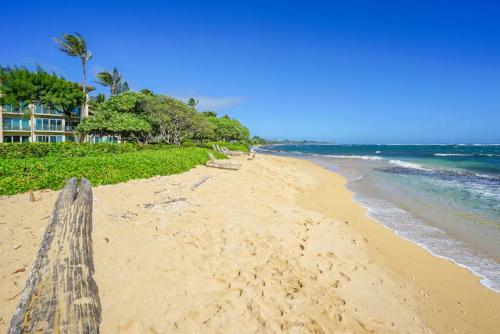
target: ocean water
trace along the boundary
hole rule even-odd
[[[353,191],[355,200],[361,205],[367,208],[370,216],[394,231],[398,235],[418,244],[437,256],[441,256],[467,268],[482,278],[481,283],[494,290],[500,291],[500,145],[276,145],[260,148],[261,152],[297,156],[307,159],[344,175],[348,181],[348,188]]]

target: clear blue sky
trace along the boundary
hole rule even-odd
[[[77,82],[82,76],[78,61],[61,54],[54,46],[51,37],[78,31],[86,38],[94,56],[89,65],[91,81],[97,72],[117,66],[133,89],[149,88],[156,92],[181,97],[200,97],[202,109],[212,109],[241,119],[255,134],[270,138],[329,140],[341,143],[424,143],[447,142],[500,142],[500,3],[493,1],[251,1],[184,1],[63,1],[4,1],[1,6],[0,37],[0,65],[38,65]]]

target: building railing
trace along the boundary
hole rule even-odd
[[[3,124],[2,127],[3,130],[16,131],[30,131],[30,126],[13,126],[10,124]]]
[[[35,126],[35,130],[40,131],[62,131],[62,125],[49,125],[43,124],[45,125],[37,125]]]
[[[4,105],[3,108],[3,112],[7,113],[11,113],[22,114],[26,111],[29,109],[27,107],[19,108],[14,108],[14,106],[12,105]]]
[[[36,105],[34,111],[35,115],[36,114],[54,115],[63,116],[64,114],[64,112],[53,109],[40,105]]]
[[[34,106],[34,113],[40,115],[51,115],[64,116],[64,112],[41,105],[38,104]],[[15,107],[12,105],[3,105],[3,112],[7,113],[11,113],[22,114],[29,110],[28,106],[19,107]],[[72,117],[80,117],[81,111],[79,107],[75,107],[70,113]]]
[[[70,126],[66,125],[65,127],[65,131],[67,132],[71,132],[75,130],[76,127],[74,126]]]

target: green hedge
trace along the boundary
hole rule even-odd
[[[48,189],[56,190],[62,188],[69,177],[86,177],[91,181],[92,185],[113,184],[133,179],[147,178],[159,175],[168,175],[186,171],[198,165],[206,163],[208,159],[207,149],[195,147],[177,148],[152,144],[148,149],[145,145],[111,144],[103,144],[83,145],[79,148],[80,144],[70,145],[46,144],[48,145],[36,145],[31,148],[27,145],[17,145],[16,149],[9,148],[3,151],[3,155],[20,155],[19,150],[26,153],[26,158],[0,158],[0,195],[10,195],[31,190]],[[42,152],[46,152],[45,157],[38,157]],[[223,158],[223,155],[215,154],[219,158]]]
[[[117,154],[133,152],[145,150],[157,150],[173,146],[162,144],[146,144],[144,145],[132,143],[124,143],[120,144],[106,143],[95,144],[89,143],[74,143],[69,142],[65,143],[16,143],[0,144],[0,158],[26,158],[30,157],[39,158],[50,156],[69,157],[78,157],[111,153]]]

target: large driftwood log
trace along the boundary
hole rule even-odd
[[[90,182],[86,179],[82,179],[78,190],[76,178],[67,181],[66,185],[59,195],[53,213],[52,219],[46,229],[38,254],[28,278],[20,302],[10,323],[8,333],[99,333],[99,326],[101,319],[101,309],[96,282],[93,278],[94,269],[92,243],[91,235],[92,229],[92,190]]]

